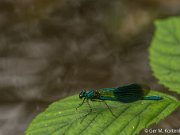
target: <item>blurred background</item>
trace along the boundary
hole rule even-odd
[[[180,0],[136,0],[132,1],[128,0],[39,0],[0,0],[0,135],[23,135],[28,125],[36,115],[41,112],[52,102],[77,93],[83,88],[88,89],[92,88],[115,87],[126,84],[136,82],[148,83],[154,90],[165,92],[179,98],[175,93],[166,91],[168,90],[157,83],[158,81],[152,76],[152,72],[149,65],[148,50],[155,29],[153,23],[156,18],[165,18],[180,15]],[[153,125],[151,128],[180,128],[180,109],[177,109],[174,113],[157,125]],[[142,130],[141,135],[145,134]]]

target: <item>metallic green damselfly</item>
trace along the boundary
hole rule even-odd
[[[88,92],[84,90],[81,91],[79,95],[79,98],[84,100],[82,102],[77,108],[78,108],[83,105],[86,100],[90,108],[90,113],[92,110],[92,108],[90,104],[89,105],[89,100],[94,101],[104,102],[105,104],[112,114],[113,115],[115,116],[111,110],[110,108],[105,101],[116,101],[124,103],[131,103],[140,100],[159,100],[163,99],[162,97],[158,96],[147,96],[150,90],[150,86],[149,88],[147,85],[144,85],[135,83],[133,84],[127,85],[116,88],[104,88],[96,90],[91,90]]]

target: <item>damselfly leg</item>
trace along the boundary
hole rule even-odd
[[[92,112],[92,108],[87,98],[86,100],[88,105],[90,109],[88,113],[87,114],[82,117],[84,118],[82,118],[80,123],[82,123],[87,116]]]
[[[114,117],[117,117],[112,111],[108,105],[105,101],[103,101],[111,113]]]
[[[79,103],[79,106],[76,107],[76,110],[83,105],[85,100],[87,99],[85,97],[80,105]]]
[[[107,107],[111,114],[115,117],[117,117],[113,112],[105,101],[99,100],[91,99],[91,101],[99,102],[103,102]]]

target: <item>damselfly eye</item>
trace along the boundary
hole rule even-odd
[[[84,96],[85,98],[86,93],[85,89],[84,91],[83,89],[79,94],[79,98],[82,99]]]
[[[81,92],[79,95],[80,100],[82,97],[83,99],[83,96]]]
[[[83,97],[82,94],[79,94],[79,98],[82,98]]]

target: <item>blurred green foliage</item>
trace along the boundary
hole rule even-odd
[[[160,83],[169,88],[169,89],[178,93],[180,93],[180,24],[180,18],[178,17],[172,17],[172,18],[161,20],[156,21],[156,30],[155,35],[151,44],[150,51],[150,63],[155,77],[157,77]]]

